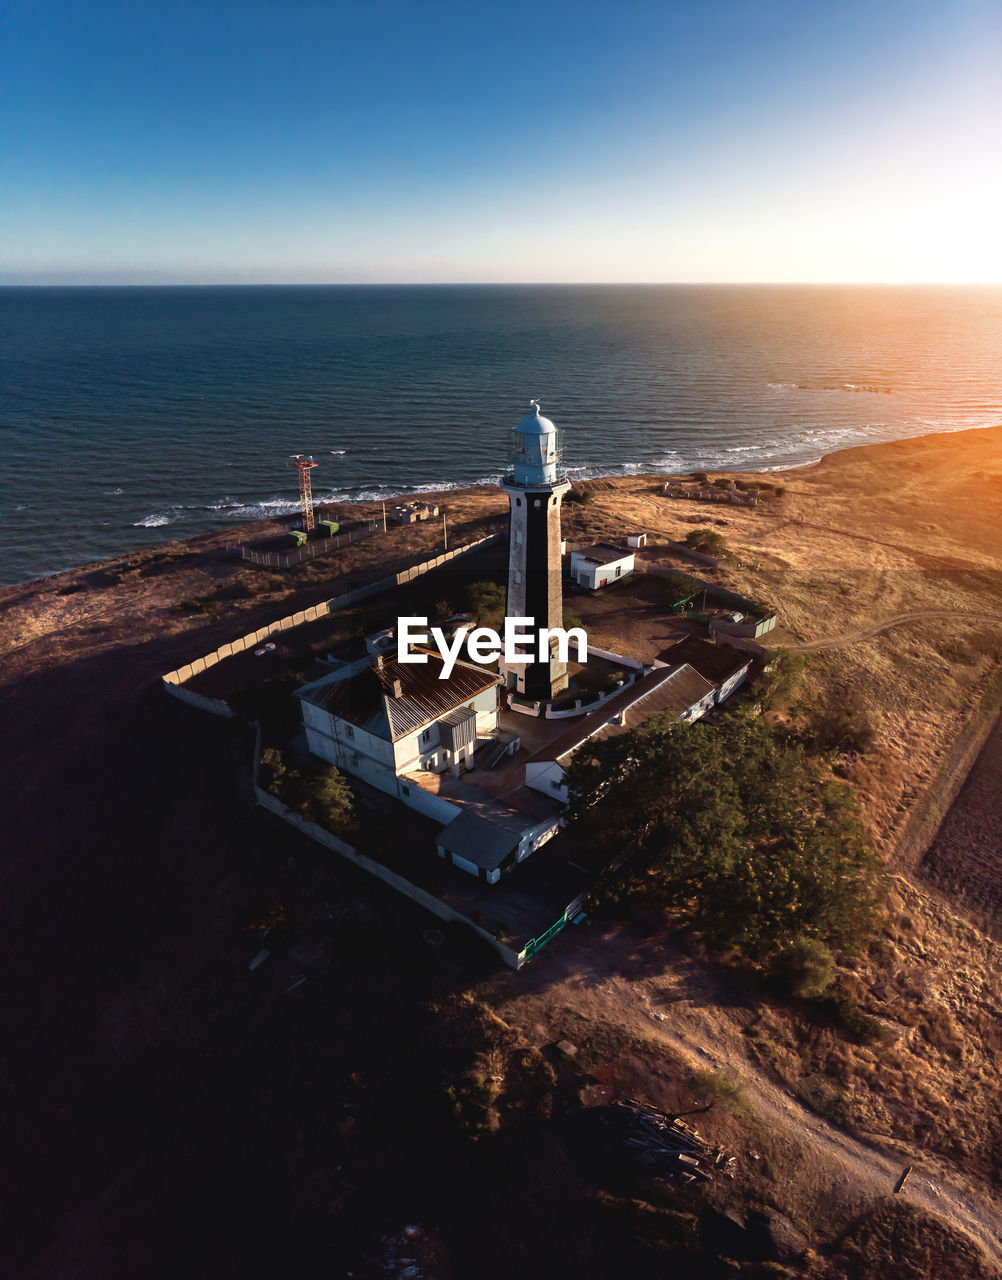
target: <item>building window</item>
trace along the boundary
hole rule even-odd
[[[426,729],[421,736],[421,742],[423,746],[429,743],[431,738],[431,729]]]
[[[410,790],[408,786],[401,784],[401,792],[403,795],[410,796]]]
[[[345,725],[344,728],[346,737],[350,738],[354,738],[354,731],[353,727],[349,725]]]
[[[621,566],[617,566],[615,571],[615,575],[617,578],[621,576],[622,571]]]
[[[517,508],[522,506],[522,500],[520,497],[516,497],[516,504]]]

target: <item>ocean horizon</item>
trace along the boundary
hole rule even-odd
[[[299,505],[290,453],[313,453],[316,500],[349,503],[497,481],[507,461],[511,431],[534,396],[562,432],[564,464],[571,478],[707,470],[769,471],[801,466],[848,446],[1002,424],[1002,286],[631,285],[307,285],[119,286],[5,286],[0,292],[0,584],[15,583],[164,541],[290,513]]]

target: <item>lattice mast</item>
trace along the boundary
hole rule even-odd
[[[297,469],[299,477],[299,485],[302,515],[302,525],[304,532],[311,532],[315,526],[311,487],[311,479],[310,472],[317,464],[311,455],[291,455],[289,465]]]

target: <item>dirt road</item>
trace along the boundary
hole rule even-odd
[[[921,1159],[887,1141],[876,1142],[855,1136],[808,1109],[747,1055],[743,1030],[748,1011],[731,1007],[717,979],[696,963],[644,954],[634,938],[612,929],[600,937],[587,932],[567,934],[551,951],[545,976],[524,971],[519,980],[533,982],[532,1010],[538,1024],[557,1026],[569,1007],[585,1018],[585,1024],[614,1026],[644,1042],[660,1043],[689,1070],[718,1072],[740,1088],[741,1101],[761,1128],[791,1141],[804,1151],[804,1164],[797,1177],[797,1197],[822,1206],[833,1198],[859,1208],[890,1195],[905,1165],[915,1165],[899,1198],[940,1219],[978,1244],[996,1274],[1002,1277],[1002,1215],[980,1188],[948,1171],[934,1157]]]
[[[781,647],[793,652],[813,652],[839,648],[868,639],[899,625],[937,619],[946,619],[984,623],[1002,623],[1002,616],[995,614],[959,613],[955,610],[918,610],[896,614],[863,627],[835,635],[811,641],[787,643]]]

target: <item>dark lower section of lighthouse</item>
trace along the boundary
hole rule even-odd
[[[527,495],[529,502],[526,521],[525,588],[525,615],[533,620],[532,626],[536,632],[543,627],[554,627],[562,625],[562,593],[560,577],[559,542],[559,528],[555,530],[558,543],[558,558],[554,566],[549,553],[550,530],[555,514],[550,504],[550,494]],[[536,660],[525,668],[525,696],[532,699],[546,700],[553,696],[550,662]],[[532,502],[533,497],[538,503],[538,507]]]

